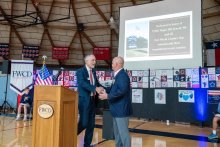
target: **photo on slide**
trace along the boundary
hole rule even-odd
[[[140,20],[136,21],[138,20],[126,21],[125,24],[125,54],[126,58],[140,57],[144,57],[148,55],[148,42],[149,26],[149,22],[145,20],[140,19]]]

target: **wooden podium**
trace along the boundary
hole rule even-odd
[[[74,92],[67,88],[60,86],[35,86],[34,95],[34,109],[33,114],[32,137],[32,147],[77,147],[77,133],[78,101],[78,97],[77,92]]]

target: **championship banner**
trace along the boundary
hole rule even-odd
[[[32,58],[30,59],[38,58],[39,54],[39,46],[32,46],[24,45],[23,48],[22,53],[24,58]]]
[[[4,57],[8,57],[9,55],[9,44],[5,43],[0,43],[0,56]]]
[[[52,59],[63,60],[67,60],[69,57],[69,48],[67,47],[53,47],[52,52]]]
[[[25,88],[32,88],[33,82],[33,61],[27,60],[11,60],[11,73],[10,84],[10,88],[16,92],[16,93],[21,94],[23,93]]]
[[[108,47],[94,47],[93,52],[94,56],[95,54],[96,60],[109,60],[110,58],[110,48]]]

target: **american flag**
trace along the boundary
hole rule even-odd
[[[53,84],[52,79],[52,77],[45,64],[44,63],[38,74],[35,81],[35,85],[53,85],[52,82]]]

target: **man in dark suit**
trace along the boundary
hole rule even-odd
[[[116,147],[130,147],[131,145],[131,139],[129,133],[128,125],[129,121],[129,117],[132,113],[131,96],[130,80],[127,74],[123,68],[124,64],[124,61],[122,57],[115,57],[112,62],[112,68],[114,72],[114,77],[111,88],[110,89],[106,89],[106,93],[105,91],[101,91],[101,93],[99,93],[99,98],[102,100],[107,99],[109,103],[110,111],[113,117],[113,125],[115,140]]]
[[[84,142],[84,147],[90,147],[91,145],[95,123],[95,100],[96,92],[100,92],[103,88],[98,86],[100,86],[100,85],[97,79],[96,74],[94,68],[96,63],[96,59],[94,55],[87,55],[84,60],[85,60],[85,66],[81,68],[77,71],[77,75],[78,91],[79,101],[78,106],[80,117],[79,116],[78,129],[78,134],[79,134],[85,129],[86,129],[85,133]]]

